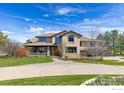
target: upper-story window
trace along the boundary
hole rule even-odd
[[[40,37],[39,40],[39,42],[47,42],[47,38],[45,37]]]
[[[90,41],[90,46],[93,47],[95,46],[96,42],[97,41]]]
[[[58,44],[60,43],[60,37],[55,37],[55,43]]]
[[[68,35],[68,42],[74,42],[74,35]]]
[[[87,41],[80,41],[80,46],[84,47],[88,47],[89,46],[89,42]]]

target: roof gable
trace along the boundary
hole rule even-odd
[[[56,36],[59,35],[60,36],[68,32],[65,30],[60,32],[59,32],[52,36]]]
[[[81,37],[82,35],[73,31],[66,31],[66,30],[61,32],[55,33],[50,33],[39,35],[35,36],[39,38],[40,37],[53,37],[59,35],[59,36],[63,36],[69,33],[73,33],[76,34]]]
[[[69,31],[60,35],[63,36],[69,33],[73,33],[79,36],[80,38],[82,35],[73,31]]]

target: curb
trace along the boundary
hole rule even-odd
[[[97,78],[97,77],[90,79],[81,84],[80,86],[87,86],[87,84],[88,84],[95,81]]]

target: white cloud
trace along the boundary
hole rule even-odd
[[[84,22],[89,22],[91,20],[87,18],[86,19],[85,17]]]
[[[120,32],[123,32],[124,31],[124,27],[102,27],[101,26],[100,31],[103,32],[114,30],[116,29],[117,30]]]
[[[60,8],[56,10],[57,14],[62,15],[64,15],[76,13],[85,13],[87,11],[84,9],[77,8],[69,7],[64,7]]]
[[[82,22],[71,25],[74,26],[76,28],[77,28],[78,31],[85,31],[85,32],[90,28],[87,26],[98,26],[100,28],[101,32],[110,31],[114,29],[116,29],[120,32],[124,32],[124,21],[123,23],[124,17],[124,12],[122,12],[124,9],[124,7],[121,5],[118,5],[111,7],[111,9],[109,9],[109,11],[102,15],[97,18],[93,19],[86,19],[82,20]]]
[[[33,21],[33,23],[37,23],[37,21]]]
[[[43,32],[44,30],[44,28],[40,27],[32,27],[27,31],[30,32],[38,34]]]
[[[45,31],[45,33],[57,33],[62,31],[56,30],[51,30],[49,31]]]
[[[4,30],[0,32],[3,32],[5,34],[13,34],[15,33],[10,31]]]
[[[76,31],[84,36],[87,36],[85,37],[89,36],[89,33],[92,27],[90,26],[83,26],[81,27],[75,28],[74,31]],[[97,28],[99,33],[105,33],[106,31],[110,31],[115,29],[119,31],[120,32],[124,32],[124,27],[99,27]]]
[[[47,14],[42,15],[45,17],[49,17],[49,15]]]
[[[64,25],[67,26],[72,26],[68,24],[63,22],[54,21],[41,19],[38,19],[38,21],[51,23],[54,24]],[[60,19],[55,19],[58,20]]]
[[[14,15],[4,14],[4,16],[13,17],[11,18],[21,19],[27,22],[27,21],[31,21],[31,18],[30,18],[19,16]]]
[[[57,13],[61,15],[65,15],[73,11],[73,10],[74,9],[70,8],[64,7],[66,8],[61,8],[57,10]]]
[[[31,20],[32,19],[26,18],[23,19],[27,22]]]

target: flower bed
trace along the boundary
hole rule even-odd
[[[88,83],[85,85],[99,85],[97,86],[104,85],[124,85],[124,76],[109,76],[105,75],[102,75],[98,76],[95,80]]]

